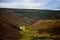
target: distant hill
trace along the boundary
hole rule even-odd
[[[33,24],[39,20],[49,20],[53,19],[51,20],[56,19],[60,19],[60,11],[58,10],[59,11],[53,10],[42,10],[30,9],[14,9],[4,8],[0,8],[0,16],[4,21],[5,19],[8,20],[6,19],[10,20],[10,23],[12,21],[13,22],[20,25],[20,24],[23,25],[29,25]]]

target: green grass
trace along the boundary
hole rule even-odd
[[[19,40],[60,40],[60,36],[40,36],[41,34],[38,36],[37,34],[39,33],[35,30],[32,30],[27,29],[20,31],[23,36],[23,38]]]
[[[60,40],[60,36],[45,36],[41,37],[35,36],[37,37],[34,37],[30,40]]]

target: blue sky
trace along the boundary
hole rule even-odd
[[[0,8],[14,8],[27,9],[47,9],[56,10],[60,10],[60,0],[0,0]]]

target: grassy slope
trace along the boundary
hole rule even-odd
[[[40,20],[32,25],[32,28],[36,30],[41,29],[49,28],[54,27],[60,26],[60,19],[55,19],[57,20]]]
[[[52,38],[56,37],[60,37],[60,36],[49,36],[52,34],[45,33],[45,32],[41,34],[39,34],[37,30],[39,29],[43,29],[48,28],[46,29],[50,28],[60,26],[60,20],[41,20],[36,23],[32,25],[33,26],[29,28],[28,31],[24,32],[26,31],[23,31],[24,35],[23,33],[24,36],[22,40],[31,40],[32,37],[42,37],[47,36],[47,40],[50,40],[49,37],[53,37]],[[27,30],[27,29],[26,28],[26,30]],[[58,40],[59,40],[59,39],[58,38]]]

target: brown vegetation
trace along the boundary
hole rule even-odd
[[[20,32],[19,34],[19,30],[17,30],[13,28],[12,29],[12,25],[7,24],[1,21],[0,22],[0,40],[19,40],[22,36]]]
[[[59,33],[60,29],[60,20],[41,20],[32,25],[32,29],[34,30],[38,30],[41,34],[41,32],[46,32],[57,35],[60,35],[60,31]]]

